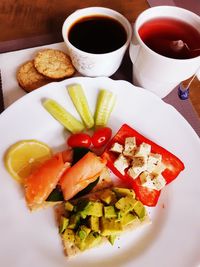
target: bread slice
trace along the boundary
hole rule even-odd
[[[68,257],[76,256],[77,255],[84,252],[79,249],[74,242],[70,242],[64,239],[62,234],[60,234],[62,241],[65,255]],[[131,223],[124,227],[123,231],[122,233],[126,231],[133,231],[143,226],[151,223],[151,220],[147,212],[148,211],[145,211],[145,215],[143,219],[141,221],[139,218],[135,220]],[[56,219],[59,226],[61,218],[65,213],[64,204],[64,203],[63,203],[56,205],[55,209]],[[91,200],[97,200],[101,197],[99,196],[107,189],[104,189],[99,191],[91,193],[84,197],[83,198],[87,197],[88,198]],[[101,241],[98,245],[98,246],[104,244],[102,243],[108,242],[108,239],[103,237]],[[76,202],[78,199],[73,202],[76,203]],[[112,188],[111,186],[110,190]]]

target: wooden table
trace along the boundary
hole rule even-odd
[[[96,0],[71,1],[55,0],[36,0],[32,1],[28,0],[20,0],[16,1],[12,0],[0,0],[0,41],[6,41],[23,38],[32,37],[45,34],[49,34],[57,36],[61,33],[61,29],[63,22],[68,15],[77,9],[92,6],[102,6],[114,9],[123,14],[130,22],[134,22],[137,17],[141,12],[149,7],[149,6],[146,0],[104,0],[100,1]],[[191,86],[190,99],[200,118],[200,83],[196,78]]]

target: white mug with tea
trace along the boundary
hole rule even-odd
[[[169,6],[159,6],[157,7],[149,8],[139,15],[134,25],[134,31],[129,50],[130,57],[133,64],[133,83],[151,91],[160,97],[163,98],[171,92],[178,84],[187,79],[196,73],[200,66],[200,17],[197,15],[187,10],[181,8]]]
[[[73,64],[79,73],[86,76],[96,77],[99,76],[110,76],[117,71],[121,63],[126,50],[127,49],[131,39],[132,33],[131,25],[125,17],[119,13],[111,9],[100,7],[91,7],[80,9],[71,14],[65,21],[63,25],[62,32],[63,37]]]

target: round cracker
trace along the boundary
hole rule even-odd
[[[52,49],[45,49],[45,50],[38,52],[34,60],[34,65],[38,72],[47,77],[54,79],[60,79],[72,76],[74,74],[75,70],[74,66],[72,64],[70,57],[61,51]]]
[[[50,79],[48,79],[44,76],[37,72],[36,67],[35,69],[33,61],[28,61],[21,66],[20,67],[17,72],[17,79],[19,84],[25,91],[30,92],[50,82]]]

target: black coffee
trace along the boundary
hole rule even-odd
[[[71,44],[77,48],[83,51],[90,53],[99,54],[111,52],[122,47],[125,43],[127,39],[127,35],[125,30],[123,26],[116,20],[112,18],[105,16],[96,15],[96,16],[85,17],[75,22],[71,27],[68,34],[68,38]]]

